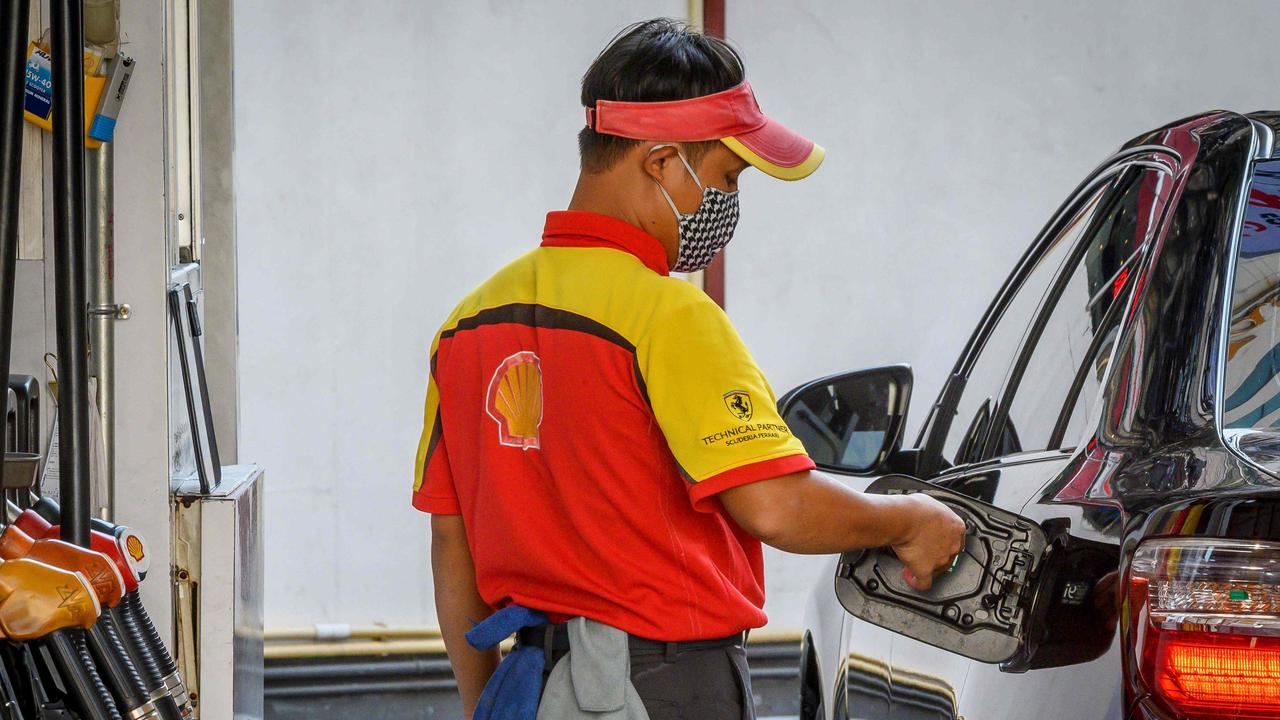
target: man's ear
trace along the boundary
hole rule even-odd
[[[643,145],[638,149],[641,154],[642,170],[651,178],[661,183],[665,173],[672,163],[679,163],[677,147],[669,145],[658,145],[646,150]]]

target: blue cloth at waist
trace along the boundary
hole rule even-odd
[[[541,695],[545,658],[544,649],[536,647],[519,647],[506,656],[487,683],[472,716],[473,720],[535,720]],[[548,617],[543,613],[516,604],[502,609],[477,624],[465,634],[468,643],[479,651],[491,649],[522,628],[548,624]]]

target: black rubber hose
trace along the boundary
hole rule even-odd
[[[10,671],[14,669],[10,662],[11,657],[9,653],[2,653],[3,662],[0,662],[0,695],[3,695],[2,714],[5,720],[25,720],[25,716],[22,710],[18,692],[18,686],[13,680]]]
[[[28,32],[29,4],[24,2],[6,2],[0,10],[0,378],[9,378],[13,324],[20,199],[23,113],[24,55]],[[0,418],[0,438],[8,437],[7,414]],[[4,455],[0,452],[0,472],[3,472]]]
[[[82,720],[122,720],[109,693],[97,673],[83,636],[83,630],[62,630],[51,634],[41,641],[50,651],[63,685],[69,693],[69,700],[74,704]]]
[[[85,632],[80,630],[74,630],[72,638],[80,665],[84,668],[100,706],[104,708],[112,719],[118,718],[123,719],[110,693],[98,671],[91,654]]]
[[[46,496],[41,496],[30,508],[43,519],[52,525],[56,525],[60,523],[60,508],[57,502]]]
[[[50,5],[50,23],[52,66],[53,122],[52,163],[54,286],[58,380],[59,454],[59,483],[62,512],[60,534],[62,540],[87,548],[90,543],[90,436],[87,354],[86,244],[87,224],[85,210],[84,65],[83,0],[55,0]]]
[[[123,606],[120,604],[104,613],[99,622],[108,621],[113,625],[142,680],[152,701],[164,720],[181,720],[182,715],[175,699],[168,694],[164,681],[164,676],[156,662],[154,656],[145,645],[141,630],[129,615],[123,611]]]
[[[103,615],[111,617],[139,673],[150,690],[154,690],[162,686],[164,673],[162,673],[153,654],[145,644],[141,630],[131,616],[125,612],[123,604],[119,604],[109,610]]]
[[[119,707],[131,716],[138,714],[138,710],[150,704],[149,693],[109,619],[105,623],[101,617],[87,633],[87,644],[98,668]]]
[[[150,618],[136,589],[124,595],[121,606],[124,610],[138,626],[146,648],[151,652],[163,676],[170,675],[179,671],[176,664]]]
[[[40,709],[52,702],[44,684],[44,678],[41,673],[30,643],[23,643],[17,651],[17,663],[23,671],[24,683],[30,692],[32,705],[31,710],[39,717]]]
[[[122,615],[127,617],[137,628],[140,644],[153,658],[162,675],[165,693],[169,696],[179,711],[181,718],[191,718],[194,714],[194,709],[176,664],[152,622],[141,600],[137,590],[125,594],[119,606]]]

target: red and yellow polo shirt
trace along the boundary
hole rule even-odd
[[[467,296],[452,313],[433,344],[423,432],[418,450],[412,504],[423,512],[463,515],[481,597],[494,608],[516,603],[559,616],[585,616],[646,638],[673,641],[721,637],[766,623],[761,544],[738,527],[714,496],[729,488],[815,467],[777,413],[774,394],[723,311],[698,288],[670,276],[661,242],[633,225],[590,212],[550,212],[541,246],[507,266]]]

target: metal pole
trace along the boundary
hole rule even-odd
[[[703,271],[702,286],[707,295],[723,308],[725,303],[727,247],[714,258],[709,266]],[[728,0],[702,0],[702,32],[709,36],[724,39],[725,35],[725,7]]]
[[[20,201],[24,78],[25,74],[24,53],[28,31],[29,3],[25,0],[9,0],[0,9],[0,120],[0,379],[7,385],[10,368]],[[7,413],[0,413],[0,438],[7,437]],[[0,452],[0,475],[4,470],[3,452]]]
[[[88,174],[87,178],[88,224],[90,229],[89,254],[89,302],[94,309],[89,318],[91,361],[91,374],[97,378],[97,405],[101,420],[105,476],[98,485],[106,490],[96,495],[99,515],[109,520],[113,518],[115,506],[115,473],[114,324],[117,318],[114,312],[113,213],[113,143],[105,143],[96,150],[87,152]]]
[[[90,444],[86,346],[86,241],[83,67],[83,0],[54,0],[51,4],[53,107],[53,206],[55,278],[55,305],[59,385],[59,459],[62,539],[85,547],[89,545],[90,492],[89,457]]]

